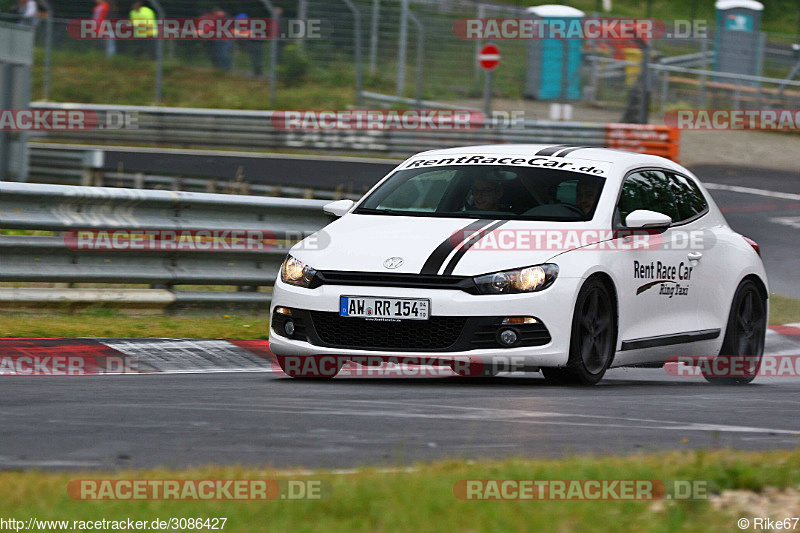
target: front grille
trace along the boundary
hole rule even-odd
[[[477,288],[472,278],[461,276],[447,276],[415,274],[365,272],[319,271],[312,282],[314,286],[327,285],[342,285],[417,288],[430,289],[441,289],[460,290],[471,293],[477,293]]]
[[[373,349],[389,349],[401,351],[424,350],[444,350],[457,342],[467,321],[467,317],[450,317],[434,316],[425,321],[408,321],[396,322],[374,321],[357,318],[342,317],[333,312],[311,312],[312,324],[320,340],[326,345],[331,347]]]

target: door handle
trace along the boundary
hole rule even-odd
[[[700,252],[692,252],[688,253],[688,259],[692,261],[698,261],[702,258],[703,254]]]

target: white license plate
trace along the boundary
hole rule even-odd
[[[380,320],[429,320],[430,300],[426,299],[391,298],[348,296],[340,296],[340,317],[353,317]]]

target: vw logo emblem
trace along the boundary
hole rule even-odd
[[[383,262],[383,266],[388,269],[395,269],[399,267],[404,263],[404,259],[400,257],[392,257],[387,259]]]

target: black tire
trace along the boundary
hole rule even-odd
[[[300,380],[329,380],[335,377],[343,366],[343,362],[337,356],[334,368],[323,365],[312,365],[312,370],[308,371],[304,373],[302,369],[298,371],[297,364],[287,364],[293,356],[275,356],[277,362],[284,374],[292,378]]]
[[[546,367],[541,369],[546,381],[555,384],[567,384],[594,385],[601,380],[614,358],[617,334],[617,319],[613,296],[605,284],[596,278],[590,278],[580,290],[573,315],[568,362],[565,367]]]
[[[767,315],[765,298],[752,280],[744,280],[737,288],[729,314],[722,346],[718,357],[729,358],[733,357],[752,356],[748,361],[743,376],[736,376],[730,377],[709,375],[704,371],[703,376],[709,383],[727,385],[741,385],[750,383],[757,375],[761,365],[763,355],[767,325]]]

